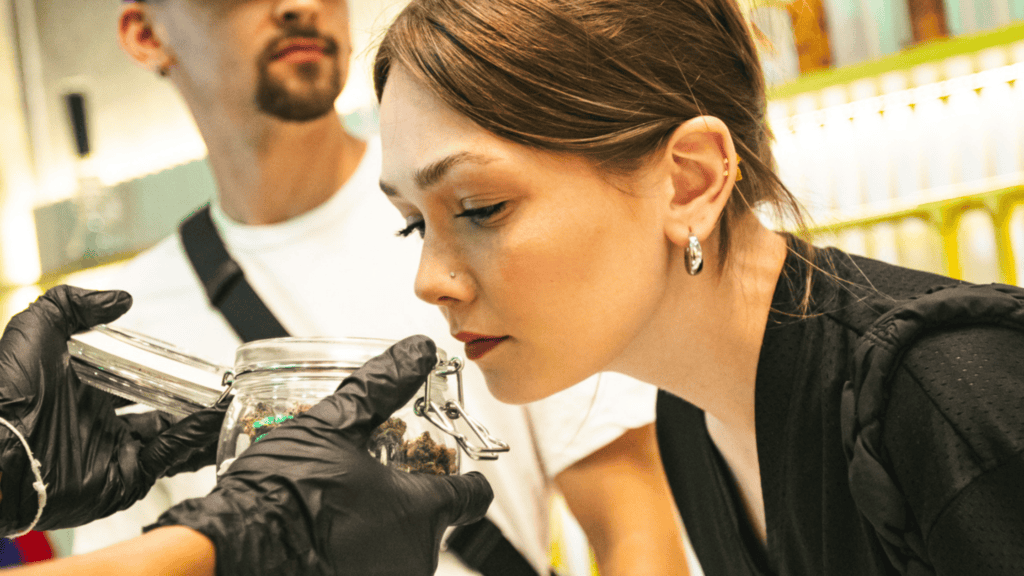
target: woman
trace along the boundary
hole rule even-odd
[[[413,0],[385,35],[374,66],[384,148],[382,188],[409,223],[400,233],[424,238],[416,289],[420,298],[438,305],[499,399],[510,402],[536,401],[602,370],[620,371],[659,386],[659,442],[676,501],[706,574],[1009,574],[1024,571],[1024,364],[1023,297],[1012,289],[955,287],[956,281],[822,249],[765,228],[759,217],[765,210],[800,221],[800,208],[773,171],[763,76],[747,24],[732,0]],[[1014,325],[981,327],[990,317]]]

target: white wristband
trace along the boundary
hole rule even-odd
[[[41,464],[34,456],[26,439],[16,427],[4,418],[0,417],[0,422],[11,430],[23,444],[27,453],[35,479],[32,487],[38,492],[38,508],[35,517],[28,527],[22,531],[5,537],[13,539],[24,535],[32,531],[40,519],[47,500],[46,487],[43,482],[41,471]]]

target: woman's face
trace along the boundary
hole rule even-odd
[[[669,246],[663,228],[664,211],[671,193],[669,180],[652,171],[631,179],[612,179],[577,157],[541,151],[500,139],[449,108],[398,66],[391,74],[381,101],[383,160],[382,188],[407,221],[409,240],[424,242],[415,287],[418,297],[441,308],[455,337],[466,342],[465,355],[478,363],[494,396],[505,402],[522,403],[548,396],[604,369],[614,369],[618,359],[630,353],[628,344],[642,331],[664,292]]]

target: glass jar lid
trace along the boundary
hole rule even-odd
[[[352,337],[342,338],[316,338],[284,337],[255,341],[244,344],[236,350],[234,370],[236,378],[246,373],[261,371],[276,371],[296,369],[310,370],[323,369],[356,370],[369,360],[383,353],[396,342],[391,340],[371,338]]]
[[[75,334],[68,340],[68,350],[72,360],[72,365],[81,380],[87,384],[131,401],[183,416],[217,404],[227,393],[224,385],[231,375],[231,369],[194,356],[165,342],[122,328],[100,324],[91,330]]]

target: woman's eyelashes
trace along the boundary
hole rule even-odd
[[[492,218],[500,213],[506,208],[507,202],[500,202],[492,205],[476,208],[468,209],[456,215],[455,218],[466,218],[476,224],[485,224]]]
[[[417,221],[411,222],[404,228],[399,231],[395,234],[400,237],[408,237],[414,232],[418,232],[421,238],[425,235],[425,225],[423,220],[419,220]]]
[[[478,225],[486,224],[489,220],[501,213],[506,208],[507,202],[500,202],[495,204],[478,208],[468,209],[460,213],[455,215],[455,218],[465,218]],[[398,231],[396,235],[402,237],[408,237],[414,232],[418,232],[421,238],[425,235],[425,223],[422,219],[415,221],[410,221],[406,227]]]

